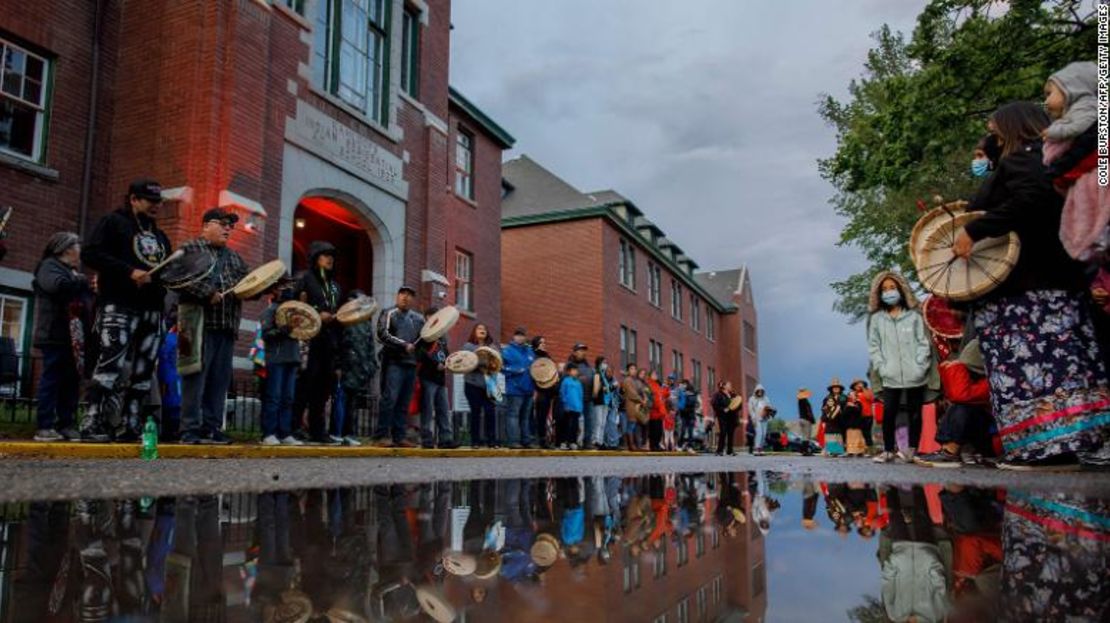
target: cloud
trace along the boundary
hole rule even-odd
[[[634,201],[705,269],[750,266],[760,315],[761,377],[778,403],[788,402],[797,386],[823,387],[829,376],[862,374],[867,359],[860,328],[831,310],[834,298],[828,284],[864,267],[859,253],[835,246],[842,223],[827,203],[834,191],[817,173],[816,160],[834,153],[835,135],[816,114],[816,102],[821,92],[844,98],[849,81],[859,76],[874,32],[885,22],[908,33],[925,0],[898,2],[871,0],[836,3],[813,0],[788,3],[698,0],[683,3],[571,0],[486,0],[453,4],[452,83],[515,135],[519,147],[583,190],[614,188]]]

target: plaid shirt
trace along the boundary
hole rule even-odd
[[[239,254],[227,247],[214,247],[202,239],[194,239],[183,244],[181,248],[189,253],[200,249],[212,255],[216,265],[212,273],[205,279],[184,287],[181,293],[186,301],[203,305],[205,327],[205,331],[224,331],[238,333],[241,315],[241,301],[230,293],[222,298],[219,303],[211,304],[210,299],[214,293],[226,291],[235,285],[250,272]]]

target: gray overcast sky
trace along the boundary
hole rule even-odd
[[[518,138],[509,158],[525,153],[582,190],[614,189],[631,199],[704,269],[725,269],[748,263],[760,318],[761,379],[786,416],[794,418],[793,393],[801,384],[822,391],[831,375],[860,376],[867,370],[863,329],[830,310],[834,298],[828,283],[862,268],[861,254],[834,246],[842,223],[827,204],[834,191],[817,173],[816,159],[834,153],[835,134],[816,114],[816,103],[822,91],[844,98],[849,80],[860,75],[873,32],[884,23],[909,34],[925,0],[686,0],[454,0],[451,83]]]

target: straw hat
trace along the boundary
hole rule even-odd
[[[846,388],[840,383],[839,377],[833,377],[829,384],[827,388],[830,392],[835,387],[839,387],[842,391]]]
[[[805,388],[800,388],[796,396],[798,400],[803,399],[809,399],[812,395],[811,391]]]
[[[849,387],[852,388],[856,387],[857,384],[862,384],[864,388],[868,387],[868,383],[862,379],[857,377],[853,379]]]

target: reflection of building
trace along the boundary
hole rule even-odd
[[[758,378],[757,319],[748,269],[697,273],[698,264],[672,241],[629,200],[613,191],[582,193],[526,156],[505,163],[502,209],[502,334],[505,338],[516,324],[547,337],[551,354],[563,358],[575,342],[587,342],[593,355],[605,354],[622,367],[629,362],[690,378],[705,392],[719,380],[729,380],[747,395]]]
[[[345,288],[360,287],[388,304],[402,282],[418,287],[423,300],[457,302],[497,328],[500,312],[498,287],[501,153],[514,139],[448,84],[451,0],[247,0],[228,2],[69,0],[42,3],[0,0],[0,45],[14,61],[4,71],[0,107],[0,204],[13,204],[9,254],[0,270],[2,331],[27,346],[31,271],[49,234],[59,229],[87,230],[101,214],[118,206],[129,179],[150,174],[168,189],[160,220],[176,243],[196,233],[201,212],[217,204],[235,209],[243,218],[231,242],[252,266],[278,256],[294,269],[303,268],[305,243],[316,237],[332,239],[340,249],[339,278]]]

